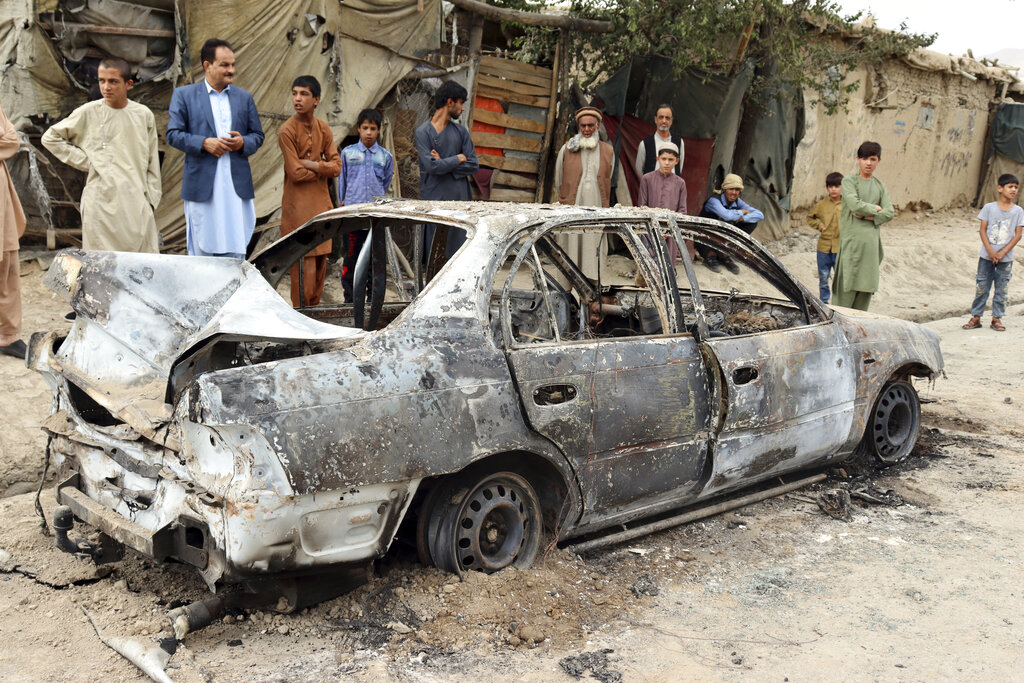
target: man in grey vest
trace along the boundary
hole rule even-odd
[[[683,164],[685,151],[683,141],[681,137],[672,133],[673,113],[671,106],[667,104],[660,104],[656,110],[654,120],[657,130],[655,134],[641,141],[638,147],[636,157],[636,171],[641,178],[658,167],[658,154],[662,148],[674,145],[678,152],[679,158],[674,170],[677,175],[682,175]]]

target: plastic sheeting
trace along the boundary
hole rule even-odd
[[[1024,104],[1018,103],[1001,103],[997,110],[991,128],[991,148],[993,153],[1005,156],[1019,163],[1024,165]]]
[[[81,102],[80,97],[63,67],[63,61],[48,37],[40,27],[34,23],[33,13],[34,5],[33,0],[1,0],[0,5],[0,99],[11,122],[17,130],[27,132],[33,127],[28,116],[36,115],[56,117],[67,113]]]
[[[1015,175],[1019,179],[1024,179],[1024,163],[996,153],[987,163],[980,182],[978,198],[974,205],[979,207],[990,202],[996,201],[998,197],[997,184],[998,178],[1002,175],[1008,173]],[[1024,197],[1019,193],[1016,200],[1017,204],[1024,206]]]
[[[749,63],[732,79],[695,72],[676,78],[668,58],[649,56],[635,59],[596,89],[597,100],[607,114],[630,115],[650,122],[659,104],[671,104],[674,115],[673,131],[684,137],[714,141],[712,158],[705,174],[706,184],[688,183],[688,193],[700,197],[701,205],[726,174],[730,172],[742,110],[743,97],[750,86],[752,71]],[[789,227],[789,203],[796,149],[804,131],[804,114],[802,96],[791,99],[772,99],[767,106],[765,114],[756,125],[752,158],[744,178],[744,200],[763,211],[765,218],[754,233],[756,238],[764,240],[777,239],[786,234]]]
[[[998,106],[990,129],[991,141],[990,148],[991,152],[981,179],[976,206],[997,200],[997,181],[1000,175],[1010,173],[1024,179],[1024,104],[1003,102]],[[1018,194],[1017,203],[1021,204],[1024,198]]]

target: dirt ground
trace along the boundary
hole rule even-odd
[[[603,681],[726,680],[1013,680],[1024,667],[1021,522],[1024,517],[1024,364],[1024,285],[1012,281],[1006,332],[960,330],[973,294],[978,245],[975,211],[964,209],[929,214],[903,214],[883,229],[886,257],[872,311],[923,322],[941,336],[947,377],[917,386],[924,401],[921,443],[907,462],[885,470],[834,469],[823,483],[724,515],[579,556],[551,548],[535,569],[459,579],[419,565],[402,549],[379,563],[369,583],[342,597],[292,615],[238,612],[184,639],[166,669],[174,681],[411,680],[571,681],[575,676]],[[137,555],[99,568],[56,550],[40,530],[33,504],[45,443],[37,424],[49,413],[50,393],[40,377],[12,359],[1,357],[0,373],[0,681],[144,680],[137,669],[101,643],[99,636],[129,638],[149,647],[166,634],[166,610],[207,594],[196,574],[181,566],[152,566]],[[66,309],[43,287],[41,266],[28,260],[22,275],[27,331],[61,327]],[[814,236],[796,226],[794,235],[769,246],[798,277],[815,290]],[[824,515],[815,501],[820,492],[866,484],[887,495],[888,505],[853,499],[850,522]],[[48,487],[41,500],[48,513],[54,504]]]

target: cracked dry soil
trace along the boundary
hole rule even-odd
[[[174,681],[466,680],[526,681],[803,680],[1012,680],[1024,666],[1021,525],[1024,514],[1024,370],[1018,356],[1024,340],[1024,311],[1019,293],[1006,317],[1008,332],[961,331],[959,316],[926,323],[942,337],[947,378],[916,385],[924,400],[922,439],[912,458],[888,470],[836,467],[825,482],[747,508],[578,557],[552,547],[534,569],[459,579],[421,566],[401,550],[378,564],[370,582],[343,596],[292,615],[237,611],[181,642],[166,671]],[[99,567],[60,552],[41,534],[32,501],[43,443],[35,429],[50,407],[43,381],[15,362],[0,358],[0,449],[0,621],[0,681],[145,681],[131,664],[100,643],[86,612],[105,636],[124,636],[150,645],[166,634],[166,610],[207,595],[200,579],[185,567],[152,565],[129,551],[122,562]],[[880,292],[877,312],[914,317],[930,309],[948,312],[970,301],[977,237],[970,211],[942,213],[919,223],[898,221],[884,236],[888,266],[893,292]],[[905,502],[894,508],[851,497],[849,523],[829,517],[816,504],[819,493],[853,487],[866,479],[879,492],[891,491]],[[38,270],[23,276],[29,330],[58,325],[64,311],[43,288]],[[791,244],[778,246],[790,270],[814,286],[813,255]],[[922,240],[934,260],[948,260],[957,267],[933,269],[937,281],[924,289],[916,281]],[[48,512],[54,504],[49,485],[41,498]]]

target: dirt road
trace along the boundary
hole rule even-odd
[[[382,562],[372,582],[343,597],[293,615],[239,613],[185,639],[166,669],[173,681],[434,680],[570,681],[572,672],[604,681],[725,680],[1011,680],[1024,667],[1021,524],[1024,514],[1024,369],[1024,285],[1014,280],[1006,333],[960,330],[973,289],[978,237],[971,210],[929,216],[902,216],[884,231],[883,285],[872,310],[926,322],[942,339],[947,377],[918,385],[924,404],[922,443],[910,459],[882,472],[836,471],[821,485],[722,516],[579,557],[553,549],[534,570],[458,579],[417,565],[406,552]],[[150,644],[161,634],[167,609],[205,595],[203,585],[187,568],[151,566],[136,556],[99,568],[59,552],[40,534],[32,503],[44,443],[37,424],[49,412],[49,392],[39,377],[10,359],[0,358],[0,492],[0,677],[3,681],[141,680],[138,670],[100,642],[96,632]],[[824,516],[814,501],[817,493],[846,483],[863,473],[879,494],[891,490],[905,502],[897,507],[854,499],[850,523]],[[23,276],[28,330],[63,324],[64,309],[43,289],[38,269]],[[812,236],[804,233],[771,246],[797,276],[816,288]]]

